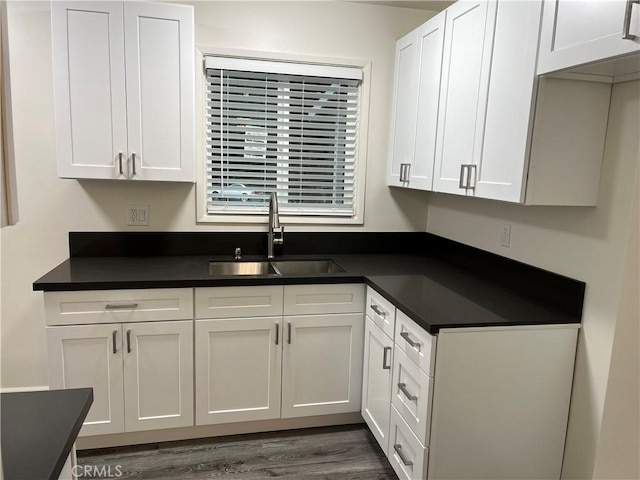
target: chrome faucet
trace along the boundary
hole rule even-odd
[[[278,204],[276,192],[272,192],[270,196],[269,207],[268,234],[268,251],[267,256],[270,260],[275,257],[274,250],[274,245],[279,244],[283,244],[283,239],[284,227],[280,226],[278,211]]]

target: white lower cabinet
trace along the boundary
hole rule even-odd
[[[392,406],[391,411],[388,458],[395,472],[401,480],[423,480],[427,478],[427,473],[429,449],[421,444],[410,428],[395,408]]]
[[[272,419],[280,418],[282,349],[281,332],[282,317],[259,317],[204,320],[196,320],[195,327],[196,367],[195,371],[196,385],[196,425]]]
[[[360,410],[361,394],[363,335],[363,313],[347,314],[289,316],[285,317],[286,327],[286,339],[283,355],[282,418],[354,412]]]
[[[362,371],[364,288],[361,284],[307,285],[196,288],[195,354],[196,390],[196,424],[199,425],[356,412],[360,409]],[[265,311],[265,316],[246,317],[248,313],[259,315]],[[226,318],[209,318],[220,315]]]
[[[46,328],[48,351],[48,360],[50,387],[54,389],[92,387],[94,400],[79,435],[83,436],[124,432],[124,398],[122,336],[121,324],[54,326]]]
[[[94,401],[80,434],[84,436],[186,426],[193,425],[193,329],[191,320],[178,321],[91,325],[47,326],[50,381],[51,388],[69,388],[92,387],[94,391]]]
[[[384,333],[371,319],[367,317],[365,327],[362,399],[362,416],[384,452],[388,450],[391,388],[392,384],[393,340]]]

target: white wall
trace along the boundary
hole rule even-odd
[[[640,300],[640,193],[637,189],[628,248],[620,309],[616,326],[602,425],[594,473],[594,478],[605,480],[623,480],[640,478]]]
[[[614,85],[598,204],[596,208],[548,207],[528,207],[497,202],[431,193],[428,199],[427,231],[587,282],[583,321],[583,328],[580,335],[563,474],[563,478],[591,479],[597,453],[608,382],[614,335],[620,302],[627,249],[630,215],[634,190],[638,188],[636,172],[640,155],[640,81]],[[512,224],[511,245],[508,249],[499,246],[500,227],[503,222]]]
[[[48,385],[42,294],[32,292],[32,282],[68,257],[68,231],[110,231],[133,230],[161,231],[256,230],[265,226],[196,225],[195,189],[193,185],[153,183],[61,180],[56,175],[49,2],[9,2],[8,7],[15,148],[20,216],[19,225],[2,229],[2,292],[2,367],[0,383],[4,387]],[[394,49],[394,41],[430,17],[429,12],[350,3],[330,2],[196,2],[196,43],[214,47],[282,52],[312,56],[369,59],[372,65],[366,198],[364,225],[340,227],[324,226],[323,230],[423,231],[426,224],[426,195],[414,192],[390,191],[385,185]],[[128,203],[150,204],[150,227],[126,227],[125,210]],[[287,226],[290,231],[310,228]]]

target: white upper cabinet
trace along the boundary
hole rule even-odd
[[[394,80],[396,87],[394,91],[392,138],[388,180],[389,186],[401,186],[423,190],[431,190],[433,179],[433,165],[435,153],[437,120],[443,45],[446,12],[437,15],[409,34],[398,41],[396,45],[396,60]]]
[[[633,0],[591,0],[587,1],[563,0],[545,0],[543,20],[540,43],[540,52],[537,73],[544,74],[604,60],[623,55],[640,52],[640,3]],[[640,71],[640,57],[635,57],[636,71]]]
[[[460,186],[472,173],[472,169],[465,170],[463,179],[461,172],[464,165],[476,164],[481,154],[483,127],[490,68],[492,40],[496,3],[481,0],[457,2],[447,10],[445,33],[441,93],[438,120],[437,143],[433,187],[435,191],[449,193],[464,193]]]
[[[189,6],[135,2],[57,2],[52,2],[52,22],[58,175],[65,178],[89,178],[176,181],[193,182],[195,178],[194,29],[193,8]]]
[[[416,96],[417,88],[417,34],[415,30],[396,42],[394,85],[394,94],[392,110],[392,121],[388,185],[406,186],[406,169],[412,164],[415,144],[415,128],[417,108]]]
[[[414,156],[403,170],[395,152],[404,145],[393,150],[391,171],[406,181],[395,184],[439,192],[536,205],[592,206],[597,204],[598,188],[607,124],[611,85],[606,82],[587,82],[581,77],[561,78],[539,78],[536,73],[539,37],[544,0],[516,1],[460,0],[443,12],[444,45],[441,60],[434,49],[431,53],[432,65],[442,65],[438,93],[426,101],[416,101],[415,123],[410,124],[410,117],[404,117],[404,131],[418,131],[409,139],[415,141]],[[416,89],[422,92],[423,78],[418,72],[425,63],[422,57],[415,70]],[[436,17],[412,33],[419,46],[419,32]],[[435,149],[435,157],[431,165],[427,157]],[[391,143],[396,144],[399,137],[394,130]],[[433,170],[432,180],[427,178],[432,164]],[[417,171],[421,182],[413,179]]]

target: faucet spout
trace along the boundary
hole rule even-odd
[[[269,206],[268,229],[268,242],[267,251],[268,249],[267,257],[270,259],[275,258],[274,245],[279,244],[283,244],[283,239],[284,227],[280,226],[278,210],[278,201],[276,192],[272,192],[270,196]]]

